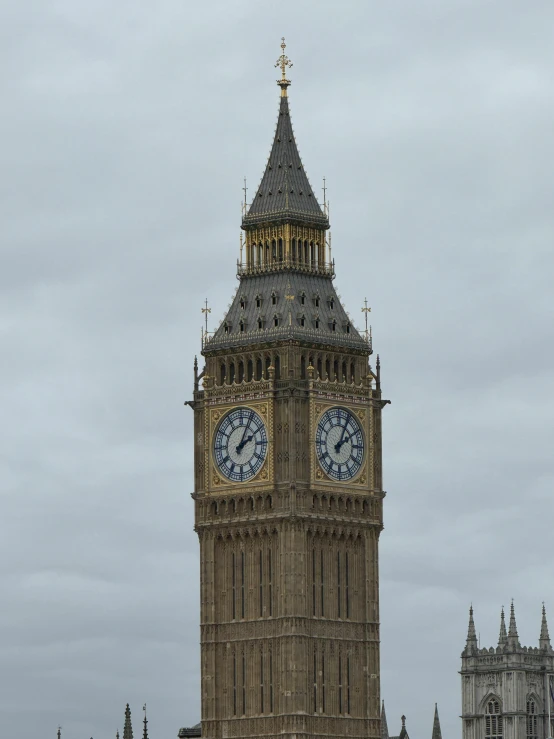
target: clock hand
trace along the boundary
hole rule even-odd
[[[243,439],[236,448],[237,453],[239,453],[239,455],[246,444],[247,443],[253,439],[253,435],[251,434],[250,436],[245,439],[243,437]]]
[[[245,441],[246,436],[248,432],[249,428],[250,421],[252,420],[253,415],[252,411],[245,426],[245,429],[242,438],[240,442],[236,448],[237,453],[240,453],[246,442]]]
[[[351,437],[349,436],[348,436],[343,439],[335,446],[335,449],[337,453],[341,451],[340,450],[343,444],[348,442],[349,441]]]
[[[342,445],[344,436],[346,431],[346,424],[343,428],[340,440],[339,441],[335,446],[335,452],[337,453],[339,452]]]

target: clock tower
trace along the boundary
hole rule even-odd
[[[375,373],[370,365],[371,339],[356,330],[335,291],[327,206],[318,204],[298,152],[290,118],[286,69],[290,64],[282,44],[279,112],[273,144],[262,180],[242,218],[244,241],[238,266],[239,286],[223,323],[203,342],[204,370],[200,373],[195,365],[194,410],[195,468],[195,526],[200,542],[201,594],[201,677],[202,737],[276,737],[380,737],[378,544],[382,523],[381,409],[388,401],[382,400],[378,358]]]

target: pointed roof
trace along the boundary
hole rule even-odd
[[[552,651],[547,622],[546,616],[546,612],[544,602],[542,608],[541,630],[540,633],[539,644],[540,648],[548,651]]]
[[[510,617],[508,633],[508,642],[509,646],[514,647],[518,647],[520,646],[517,629],[516,622],[514,604],[512,599],[510,611]]]
[[[498,647],[503,647],[507,642],[507,634],[506,629],[505,618],[504,607],[502,607],[501,612],[500,630],[499,632]]]
[[[123,739],[133,739],[133,732],[131,720],[131,713],[130,708],[127,702],[125,712],[125,719],[123,735]]]
[[[435,709],[432,734],[432,739],[442,739],[441,729],[438,711],[437,703],[435,703]]]
[[[143,722],[144,726],[143,731],[143,739],[148,739],[148,735],[147,726],[148,723],[146,713],[146,709],[144,712],[144,718]]]
[[[385,708],[384,700],[382,701],[381,716],[381,739],[389,739],[388,725],[387,722]]]
[[[282,68],[282,79],[277,81],[281,91],[279,111],[273,143],[264,174],[250,206],[242,221],[243,228],[273,221],[292,221],[325,229],[329,227],[328,219],[318,202],[310,184],[297,148],[290,115],[287,90],[290,83],[285,77],[285,66],[293,66],[284,54],[285,43],[283,39],[282,47],[283,53],[276,64]]]
[[[473,615],[473,608],[471,604],[469,612],[469,619],[468,632],[467,636],[466,645],[463,654],[464,655],[470,654],[478,650],[478,644]]]
[[[401,719],[402,723],[402,725],[400,733],[398,739],[409,739],[409,735],[406,728],[406,719],[405,715],[402,715]]]

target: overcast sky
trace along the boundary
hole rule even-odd
[[[0,404],[2,419],[0,434],[0,710],[2,734],[17,739],[54,736],[61,723],[63,739],[114,737],[129,701],[138,736],[143,702],[148,702],[151,739],[175,738],[179,727],[199,721],[198,543],[192,528],[192,412],[182,404],[192,396],[192,361],[199,348],[202,302],[208,296],[214,329],[235,290],[243,175],[254,193],[269,153],[278,107],[276,59],[282,34],[292,61],[291,110],[299,148],[316,193],[327,176],[338,292],[358,325],[365,296],[372,308],[374,346],[381,355],[384,394],[393,401],[384,412],[385,526],[381,543],[382,688],[391,733],[397,733],[404,712],[412,739],[429,738],[437,700],[445,738],[461,736],[459,674],[471,600],[482,645],[497,644],[500,607],[515,599],[521,643],[538,645],[541,602],[545,599],[554,632],[553,522],[554,193],[553,3],[549,0],[340,0],[222,1],[0,0],[0,229]]]

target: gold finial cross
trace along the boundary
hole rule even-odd
[[[282,39],[281,46],[282,52],[280,56],[275,64],[275,67],[280,67],[282,74],[282,78],[276,82],[281,88],[283,96],[286,96],[286,88],[291,84],[290,80],[286,79],[286,67],[292,68],[293,64],[285,53],[286,45],[284,36]]]
[[[368,307],[367,298],[365,298],[364,301],[364,307],[361,308],[361,310],[365,315],[365,329],[366,339],[369,339],[368,322],[368,313],[371,312],[371,307]]]
[[[208,314],[211,313],[211,308],[208,307],[208,301],[206,297],[205,302],[205,307],[201,309],[201,311],[205,316],[205,333],[207,336],[208,332]]]

